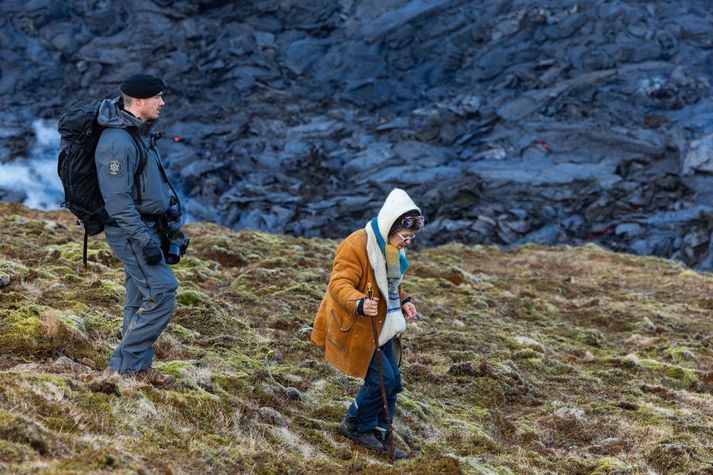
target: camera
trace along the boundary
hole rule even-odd
[[[180,262],[181,257],[185,255],[190,242],[191,241],[181,231],[174,233],[171,239],[166,239],[166,249],[162,248],[165,260],[170,266]]]
[[[186,220],[181,213],[171,208],[165,213],[166,221],[166,225],[162,234],[161,245],[165,261],[171,266],[180,262],[181,257],[185,255],[190,242],[190,239],[180,230]]]

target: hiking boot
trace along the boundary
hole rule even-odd
[[[382,445],[382,449],[387,455],[389,451],[388,434],[387,430],[378,427],[373,430],[375,437],[379,440]],[[409,457],[409,454],[394,445],[394,456],[395,460],[403,459]]]
[[[156,387],[161,387],[172,383],[175,381],[175,377],[172,375],[163,374],[159,372],[152,368],[147,368],[147,369],[139,371],[135,376],[137,380],[148,383]]]
[[[378,440],[373,431],[358,432],[357,427],[356,418],[350,417],[346,417],[343,421],[339,428],[339,432],[346,437],[353,440],[364,447],[374,450],[383,451],[383,444]]]
[[[342,422],[339,429],[340,433],[348,437],[350,437],[349,433],[357,432],[357,419],[354,417],[346,416]]]

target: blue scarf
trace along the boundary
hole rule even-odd
[[[373,230],[376,237],[377,242],[382,253],[386,258],[386,244],[379,230],[377,218],[375,216],[371,221],[371,225]],[[403,275],[408,267],[409,267],[409,263],[405,256],[399,251],[399,257],[400,273]]]

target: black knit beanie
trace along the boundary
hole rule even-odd
[[[163,91],[165,88],[164,84],[161,79],[154,76],[143,74],[134,74],[122,83],[120,88],[123,93],[130,97],[134,98],[143,99],[152,97]]]

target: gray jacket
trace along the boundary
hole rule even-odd
[[[98,123],[106,128],[101,134],[95,153],[95,158],[98,180],[107,213],[128,236],[144,247],[148,244],[151,238],[147,225],[141,218],[141,214],[160,214],[169,209],[172,194],[160,171],[160,157],[154,143],[153,123],[142,121],[119,107],[117,99],[102,101],[97,119]],[[137,203],[136,189],[134,185],[134,176],[138,166],[140,156],[136,144],[125,128],[137,127],[148,151],[147,164],[139,177],[140,183],[141,202]]]

